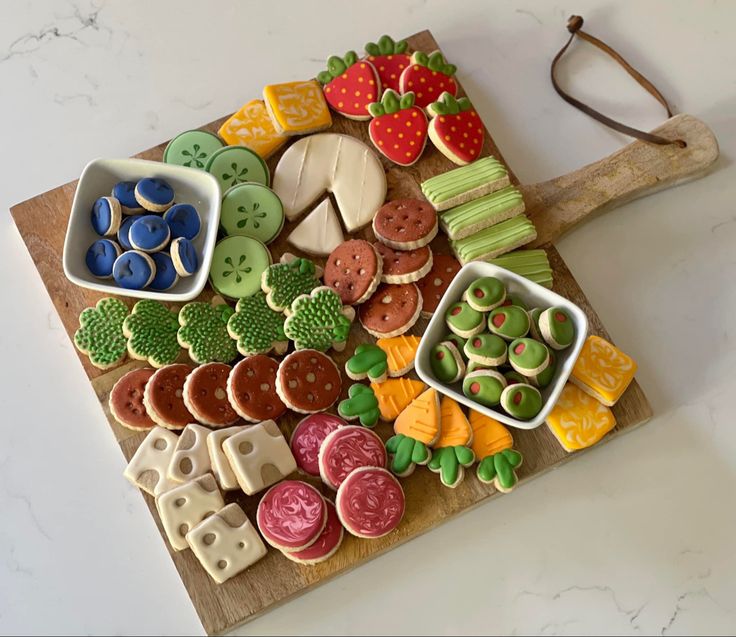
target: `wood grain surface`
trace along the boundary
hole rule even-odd
[[[407,497],[406,515],[400,527],[387,537],[377,540],[362,540],[347,536],[341,549],[327,562],[311,567],[302,566],[285,559],[275,549],[246,572],[219,586],[215,585],[190,551],[173,553],[166,543],[152,497],[143,494],[204,627],[209,634],[221,633],[249,620],[327,580],[391,549],[484,501],[500,496],[493,487],[479,483],[472,469],[463,483],[455,490],[441,487],[438,476],[422,468],[403,482]],[[63,240],[76,182],[54,189],[12,208],[14,219],[70,338],[78,328],[78,316],[83,308],[93,305],[102,295],[74,286],[65,279],[61,265]],[[521,484],[579,455],[566,453],[545,426],[529,431],[513,431],[517,447],[525,457],[519,472]],[[408,169],[384,163],[388,181],[388,198],[420,196],[419,182],[454,166],[429,144],[421,160]],[[128,362],[121,367],[103,372],[91,366],[84,355],[79,356],[126,460],[130,458],[145,435],[122,428],[111,417],[107,404],[110,389],[121,375],[142,362]],[[554,273],[554,290],[578,304],[587,314],[591,332],[609,338],[600,320],[554,247],[545,245]],[[651,408],[635,380],[613,409],[618,425],[604,440],[603,444],[645,422],[651,417]],[[332,131],[349,134],[367,142],[367,125],[334,115]],[[333,356],[341,367],[359,342],[373,340],[356,323],[345,352]],[[410,48],[429,52],[438,48],[431,34],[425,30],[409,38]],[[258,498],[241,495],[227,494],[226,500],[239,502],[253,520]],[[288,223],[279,238],[270,247],[275,260],[286,250],[294,252],[284,241],[295,223]],[[289,412],[278,421],[282,431],[288,437],[301,416]],[[163,143],[136,156],[159,161],[165,147]],[[487,130],[483,152],[503,159]],[[446,239],[441,235],[431,244],[435,253],[449,253]],[[391,425],[380,423],[376,430],[385,440],[391,433]],[[426,320],[420,320],[410,333],[422,334]],[[212,132],[217,130],[224,118],[202,127]],[[369,228],[353,235],[374,240]],[[316,480],[310,480],[329,498],[333,495]],[[267,162],[272,170],[281,154],[277,154]],[[344,393],[351,382],[344,376]],[[207,290],[201,298],[209,298],[213,294]]]

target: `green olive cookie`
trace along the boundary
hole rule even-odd
[[[490,314],[488,318],[488,327],[491,332],[507,340],[513,340],[525,336],[529,331],[530,321],[529,316],[525,310],[515,305],[504,306],[494,309]]]
[[[561,350],[565,349],[571,345],[575,338],[575,328],[572,320],[567,310],[561,307],[552,307],[542,312],[539,318],[539,330],[544,340],[548,346],[556,350]]]
[[[467,302],[472,308],[482,312],[487,312],[492,310],[501,305],[506,298],[506,290],[504,285],[498,278],[488,276],[476,279],[463,294],[463,300]]]
[[[463,381],[463,392],[465,396],[487,407],[493,407],[499,404],[501,395],[506,385],[506,380],[503,375],[494,370],[477,370],[466,375]]]
[[[544,344],[529,338],[519,338],[511,342],[508,354],[510,363],[514,370],[525,376],[533,376],[538,374],[545,370],[549,364],[549,350]]]
[[[485,315],[477,310],[473,309],[467,302],[462,301],[453,304],[447,310],[445,314],[445,320],[450,330],[457,335],[466,339],[479,333],[485,329],[486,323]]]
[[[465,364],[459,350],[453,342],[449,341],[444,341],[432,347],[430,354],[430,366],[434,375],[440,382],[447,383],[453,383],[462,378],[465,373]]]
[[[540,411],[542,407],[542,398],[538,389],[530,385],[518,383],[506,387],[501,394],[501,405],[508,414],[516,418],[523,420],[528,420],[534,418]]]
[[[484,333],[470,337],[467,341],[464,347],[464,351],[467,358],[471,361],[479,363],[487,367],[495,367],[504,364],[507,359],[507,343],[500,337],[494,334]]]

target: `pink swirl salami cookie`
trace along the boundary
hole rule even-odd
[[[387,455],[382,439],[371,431],[361,426],[348,426],[339,428],[328,435],[321,446],[319,453],[319,473],[324,483],[332,489],[337,489],[351,472],[360,467],[386,467]]]
[[[143,401],[145,386],[156,370],[149,368],[133,369],[117,381],[110,392],[109,401],[109,407],[112,414],[119,424],[134,431],[146,431],[156,426],[156,422],[147,414]]]
[[[304,349],[293,352],[284,358],[278,368],[276,382],[276,388],[278,395],[287,407],[301,413],[316,413],[328,409],[339,397],[342,385],[340,371],[330,357],[323,353],[312,349]]]
[[[276,420],[286,411],[286,407],[278,395],[276,388],[276,376],[278,368],[278,362],[264,354],[260,354],[247,357],[236,364],[230,373],[227,383],[227,393],[230,403],[235,411],[244,419],[250,422],[260,422],[266,420]]]
[[[382,258],[383,266],[381,281],[385,283],[409,283],[416,282],[427,274],[432,267],[433,261],[432,251],[429,246],[407,251],[396,250],[379,242],[375,242],[373,245]]]
[[[347,422],[338,416],[327,413],[310,414],[298,423],[291,436],[290,447],[298,467],[307,474],[314,476],[320,476],[319,461],[319,451],[325,438],[339,427],[347,426]]]
[[[383,537],[398,527],[405,511],[405,495],[399,482],[386,468],[362,467],[353,471],[342,483],[337,491],[336,508],[341,522],[348,532],[358,537],[371,539]]]
[[[183,396],[183,389],[187,377],[195,368],[188,364],[171,364],[158,369],[151,377],[146,385],[143,401],[148,415],[158,424],[168,429],[178,430],[195,421],[194,417],[186,407]]]
[[[428,202],[415,199],[400,199],[388,202],[379,209],[373,220],[373,229],[377,239],[390,247],[400,250],[411,250],[420,248],[429,244],[438,233],[438,220],[436,211]]]
[[[229,402],[226,390],[228,378],[231,372],[231,366],[226,364],[213,362],[202,365],[198,367],[188,375],[184,384],[183,395],[185,405],[198,422],[213,427],[222,427],[231,425],[238,421],[239,416]]]
[[[324,269],[323,280],[325,284],[335,290],[339,295],[344,305],[355,305],[360,304],[367,300],[375,290],[381,280],[382,268],[382,259],[372,244],[366,241],[357,239],[344,242],[332,251],[328,258]]]
[[[430,272],[416,283],[423,298],[422,312],[422,316],[427,317],[431,317],[455,276],[459,271],[461,267],[460,263],[453,257],[449,255],[439,254],[435,254],[433,258],[433,264]]]
[[[342,542],[344,535],[344,528],[340,521],[334,504],[326,499],[327,513],[327,522],[322,532],[315,542],[305,550],[293,552],[282,552],[290,560],[306,565],[312,565],[325,561],[337,552]]]
[[[302,551],[313,544],[319,537],[325,527],[327,519],[327,507],[324,499],[317,489],[302,481],[287,480],[279,483],[269,489],[260,501],[257,510],[257,525],[264,539],[272,546],[286,552]]]
[[[389,338],[403,334],[415,324],[419,317],[422,307],[422,299],[416,284],[410,283],[408,284],[381,284],[371,298],[360,307],[359,314],[360,322],[366,331],[377,338]]]

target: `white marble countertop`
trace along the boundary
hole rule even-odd
[[[342,2],[149,1],[17,0],[0,4],[0,175],[0,209],[77,177],[89,158],[126,156],[231,111],[259,93],[264,82],[313,76],[329,54],[355,48],[389,30],[395,37],[431,27],[506,157],[523,182],[542,181],[607,155],[628,141],[564,104],[548,84],[548,62],[566,38],[565,21],[570,12],[582,13],[589,31],[615,46],[659,86],[678,112],[692,113],[713,127],[723,150],[716,170],[706,178],[633,203],[590,222],[560,242],[558,247],[617,343],[640,362],[639,378],[657,414],[650,424],[281,607],[240,630],[244,633],[357,633],[732,634],[736,629],[736,509],[734,505],[736,434],[732,402],[736,387],[736,189],[735,4],[727,2],[483,2],[372,2],[360,7]],[[6,301],[0,314],[0,430],[0,633],[200,633],[201,627],[140,495],[122,479],[123,461],[23,243],[6,213],[0,235],[0,285]],[[663,121],[662,109],[614,64],[585,44],[566,64],[566,85],[610,114],[647,129]]]

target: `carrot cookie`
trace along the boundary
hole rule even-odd
[[[472,440],[473,433],[467,418],[458,404],[451,398],[444,396],[441,402],[441,435],[434,447],[432,457],[428,465],[430,471],[440,474],[441,483],[446,487],[455,488],[463,481],[465,473],[464,469],[471,466],[475,460],[475,454],[468,446]]]
[[[513,449],[513,439],[510,431],[499,422],[474,410],[470,410],[470,416],[469,420],[473,433],[472,448],[476,457],[479,461],[477,472],[478,479],[485,484],[493,484],[497,490],[506,493],[511,492],[518,482],[518,478],[515,471],[522,464],[522,457],[520,453]]]
[[[414,368],[414,362],[420,341],[420,338],[416,336],[401,335],[393,338],[379,338],[375,344],[386,352],[389,374],[392,377],[398,377],[404,375]]]
[[[380,383],[371,383],[371,388],[377,401],[381,420],[389,422],[394,421],[403,410],[418,396],[423,392],[426,387],[422,381],[404,378],[392,378]]]
[[[638,367],[634,360],[610,343],[594,334],[587,339],[575,364],[570,380],[581,389],[609,407],[614,405],[618,400],[632,381]]]
[[[348,389],[348,398],[341,401],[338,405],[338,413],[344,418],[348,420],[358,420],[362,426],[370,428],[375,427],[379,419],[380,415],[379,403],[377,398],[374,393],[372,386],[367,386],[359,383],[355,383]]]
[[[546,422],[552,432],[566,451],[571,452],[589,447],[600,441],[604,435],[614,428],[616,424],[613,414],[609,408],[584,392],[576,386],[568,383],[564,388],[557,403],[547,417]]]

